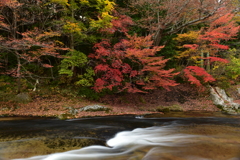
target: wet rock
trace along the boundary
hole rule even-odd
[[[95,111],[110,111],[111,109],[110,108],[99,105],[89,105],[87,106],[86,106],[80,109],[80,111],[97,112]]]
[[[240,104],[233,102],[233,99],[227,96],[226,91],[218,87],[211,87],[210,90],[211,96],[214,104],[223,111],[230,114],[240,114]]]
[[[75,116],[71,114],[63,113],[65,114],[61,114],[57,116],[58,119],[63,120],[74,118],[75,118]]]
[[[76,118],[74,117],[78,114],[79,110],[73,107],[62,107],[64,108],[68,111],[67,112],[59,115],[56,117],[61,120],[65,120],[71,118]]]
[[[182,107],[179,105],[174,105],[170,106],[161,106],[157,107],[156,111],[165,113],[172,112],[179,112],[183,111]]]

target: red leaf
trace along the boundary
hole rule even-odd
[[[212,46],[216,48],[223,49],[224,50],[228,50],[230,48],[228,46],[214,43],[215,44],[209,44]]]
[[[200,46],[196,44],[186,44],[184,45],[183,46],[183,47],[188,48],[195,50]]]
[[[229,61],[225,59],[217,57],[210,57],[206,58],[203,59],[210,59],[210,62],[215,62],[216,61],[224,63],[229,63]]]
[[[109,65],[100,64],[95,67],[95,72],[104,71],[108,71],[109,67]]]
[[[201,82],[194,76],[197,76],[202,77],[204,82],[206,83],[207,82],[212,82],[216,80],[209,74],[205,71],[205,69],[195,66],[188,66],[188,67],[184,69],[184,74],[187,79],[188,77],[188,81],[192,82],[190,83],[192,84],[196,84],[198,86],[202,86]]]
[[[134,77],[138,75],[138,71],[134,70],[132,70],[130,74],[130,77]]]
[[[52,68],[54,66],[47,64],[42,64],[43,67],[48,68]]]

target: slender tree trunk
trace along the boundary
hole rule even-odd
[[[17,60],[17,64],[18,62],[17,67],[17,93],[20,93],[21,91],[21,65],[20,58],[16,52]]]
[[[201,51],[201,61],[200,59],[201,68],[204,68],[204,54],[202,50]]]
[[[210,64],[209,55],[209,51],[207,54],[207,67],[206,68],[207,72],[210,72]]]
[[[70,37],[70,47],[73,51],[74,49],[74,39],[73,32],[71,32]],[[71,23],[74,23],[74,10],[72,6],[71,9]],[[73,4],[73,0],[71,0],[71,6]]]
[[[17,93],[20,93],[21,91],[21,62],[18,51],[15,51],[15,54],[17,58],[17,72],[16,70],[17,78]],[[13,39],[16,39],[17,37],[17,18],[16,13],[13,9],[13,22],[12,31],[12,35]]]
[[[71,30],[70,37],[70,49],[73,50],[74,50],[74,34]],[[75,8],[71,7],[71,23],[74,23],[74,9]],[[73,73],[73,76],[71,77],[75,78],[76,74],[77,73],[73,70],[75,70],[75,66],[72,66],[71,69]],[[71,4],[72,6],[74,2],[72,1],[74,0],[71,0]]]

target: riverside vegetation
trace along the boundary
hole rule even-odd
[[[49,91],[50,88],[45,88],[45,91],[30,92],[22,94],[23,98],[12,94],[13,93],[2,95],[0,106],[0,115],[4,117],[7,116],[34,116],[53,117],[57,117],[61,119],[87,117],[96,116],[119,115],[129,114],[142,115],[157,113],[161,113],[161,114],[174,111],[177,112],[196,111],[207,112],[205,111],[215,112],[219,112],[221,111],[213,102],[208,92],[202,93],[198,93],[191,85],[186,84],[182,85],[176,86],[169,91],[162,89],[155,90],[148,94],[136,93],[132,94],[128,93],[122,94],[108,94],[97,99],[88,99],[84,93],[78,95],[73,89],[69,90],[53,90]],[[81,110],[81,108],[88,106],[95,106],[97,105],[107,107],[102,109],[96,110],[93,112]],[[233,86],[228,92],[235,99],[239,99],[239,95]]]

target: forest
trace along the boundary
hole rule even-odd
[[[37,91],[47,87],[52,90],[60,90],[65,88],[91,99],[97,99],[99,95],[125,93],[146,93],[159,88],[168,90],[172,87],[181,84],[188,83],[194,86],[200,91],[205,90],[208,85],[226,88],[235,84],[239,84],[240,76],[240,2],[236,0],[118,0],[1,0],[0,5],[0,97],[7,94],[17,94],[23,92]]]

